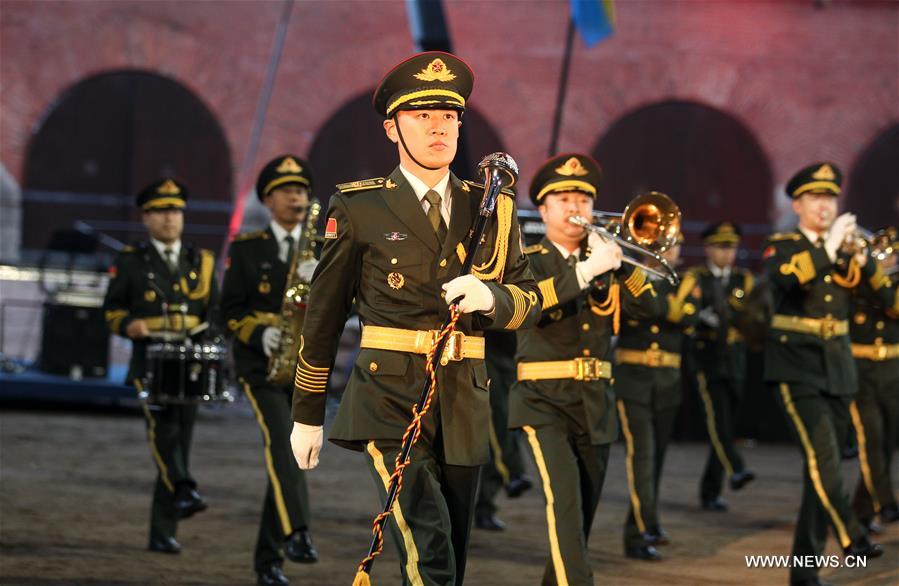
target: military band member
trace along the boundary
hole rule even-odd
[[[254,411],[262,433],[264,457],[268,480],[254,557],[254,567],[260,584],[288,584],[281,568],[284,556],[297,563],[312,563],[319,559],[309,532],[310,521],[309,498],[304,472],[298,468],[290,450],[289,439],[293,423],[291,415],[292,384],[280,387],[267,380],[269,359],[273,353],[277,353],[282,332],[278,326],[289,268],[297,249],[310,201],[312,178],[308,163],[290,154],[280,156],[266,164],[259,174],[256,186],[257,196],[272,216],[267,230],[238,235],[231,247],[222,290],[222,316],[234,338],[233,349],[239,382]],[[310,281],[316,261],[303,261],[297,268],[301,280]]]
[[[796,231],[769,237],[763,256],[765,272],[771,284],[774,308],[765,356],[765,378],[781,402],[804,459],[804,492],[794,535],[793,556],[822,555],[829,524],[839,544],[847,553],[875,557],[882,554],[882,547],[870,542],[852,510],[842,485],[840,470],[840,447],[844,445],[850,419],[849,406],[856,392],[857,382],[849,341],[849,295],[861,281],[872,278],[877,267],[862,253],[849,258],[840,251],[842,244],[855,231],[855,216],[847,213],[837,217],[837,197],[840,193],[842,174],[835,164],[823,162],[802,169],[787,183],[786,191],[800,222]],[[791,584],[819,584],[817,568],[792,567],[790,572]]]
[[[682,395],[681,370],[681,353],[685,332],[698,322],[699,291],[694,275],[687,273],[677,287],[664,279],[653,277],[651,283],[660,301],[654,314],[648,317],[625,314],[616,350],[615,385],[616,402],[626,448],[626,467],[630,500],[630,507],[624,529],[624,548],[626,557],[644,560],[658,560],[662,557],[656,547],[670,542],[668,535],[661,526],[658,512],[659,484],[666,451]],[[675,267],[679,263],[681,235],[677,243],[663,253],[670,266]]]
[[[214,253],[182,243],[183,211],[188,194],[187,187],[172,178],[165,178],[150,185],[139,193],[136,200],[150,239],[122,249],[110,270],[111,277],[104,301],[105,317],[112,333],[132,339],[132,352],[127,380],[139,390],[144,391],[144,379],[147,374],[147,346],[167,336],[183,336],[209,319],[211,309],[217,301]],[[175,539],[178,520],[187,518],[207,508],[207,503],[196,490],[197,484],[189,471],[189,454],[197,406],[177,404],[149,404],[143,401],[142,406],[146,421],[150,449],[158,471],[151,510],[149,549],[156,552],[179,553],[182,546]]]
[[[400,164],[388,177],[346,183],[331,197],[321,261],[313,278],[294,395],[292,446],[301,469],[316,467],[322,442],[327,384],[339,335],[354,298],[363,327],[360,350],[329,437],[337,445],[363,451],[382,500],[425,376],[425,356],[446,316],[449,302],[462,296],[453,352],[444,355],[432,406],[426,416],[389,523],[401,557],[404,582],[412,584],[462,584],[479,471],[488,456],[489,405],[483,339],[478,332],[485,329],[513,330],[535,323],[540,311],[540,296],[521,249],[514,199],[502,194],[474,263],[475,274],[459,277],[472,222],[478,212],[483,187],[457,179],[447,168],[455,156],[462,114],[473,84],[473,75],[467,64],[450,54],[428,51],[400,63],[385,76],[374,94],[374,104],[389,140],[397,145]]]
[[[853,508],[862,523],[870,529],[876,529],[875,516],[884,524],[899,521],[899,516],[891,474],[892,456],[899,432],[899,318],[899,283],[885,273],[893,270],[899,257],[894,253],[888,256],[871,278],[861,283],[853,292],[850,309],[850,332],[851,346],[858,373],[858,391],[854,405],[850,405],[850,411],[858,440],[861,475],[857,484],[853,500]],[[893,291],[895,300],[892,305],[887,305],[879,293],[882,289]],[[899,247],[899,242],[894,242],[893,247]]]
[[[504,488],[509,498],[517,498],[533,486],[531,479],[526,476],[519,438],[520,431],[508,429],[508,405],[510,389],[516,378],[515,354],[516,342],[514,332],[489,331],[485,333],[486,355],[485,361],[489,383],[489,396],[491,409],[490,430],[490,460],[482,469],[475,513],[475,528],[500,532],[507,526],[497,515],[498,508],[495,499],[500,489]]]
[[[552,157],[541,166],[530,184],[530,195],[547,228],[543,241],[525,250],[543,296],[543,311],[538,327],[518,332],[518,380],[511,393],[509,426],[524,429],[539,471],[545,498],[550,554],[542,584],[594,584],[586,547],[606,474],[610,444],[617,438],[618,430],[611,381],[610,347],[614,326],[622,310],[637,315],[650,315],[657,304],[655,294],[643,271],[621,263],[620,246],[569,222],[571,216],[590,218],[602,175],[597,162],[582,154],[565,154]]]
[[[725,475],[729,480],[731,489],[739,490],[755,478],[755,474],[746,468],[742,457],[734,443],[734,431],[745,378],[746,362],[746,345],[738,327],[746,298],[753,289],[754,278],[748,270],[735,266],[737,250],[742,234],[740,227],[732,222],[722,221],[707,226],[702,233],[707,264],[690,269],[701,292],[699,320],[695,330],[694,355],[697,367],[697,383],[711,445],[700,487],[701,507],[706,510],[725,511],[728,505],[720,498]]]

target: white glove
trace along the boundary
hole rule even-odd
[[[495,308],[495,298],[490,288],[473,275],[466,275],[455,278],[442,286],[445,293],[445,300],[449,306],[455,298],[463,297],[459,303],[459,307],[463,314],[479,311],[487,314]]]
[[[295,421],[290,438],[292,450],[297,463],[300,469],[305,470],[315,468],[319,462],[319,455],[323,441],[323,426],[319,426],[303,424]]]
[[[262,344],[264,353],[267,357],[271,357],[273,353],[277,351],[281,337],[281,331],[277,328],[269,326],[264,329],[262,336]]]
[[[616,270],[621,266],[622,258],[622,251],[618,244],[611,240],[605,241],[598,235],[591,232],[588,238],[588,245],[591,251],[591,255],[587,260],[578,262],[576,266],[576,269],[583,279],[588,282],[594,278],[610,270]]]
[[[856,229],[856,215],[849,213],[844,213],[836,218],[831,226],[829,233],[824,243],[824,247],[831,260],[835,260],[838,251],[847,238],[851,236]]]
[[[720,324],[720,320],[717,314],[711,306],[707,306],[698,313],[698,318],[706,325],[712,328],[718,328]]]
[[[298,278],[306,282],[311,282],[315,270],[318,265],[319,261],[314,259],[303,261],[298,265],[297,270]]]

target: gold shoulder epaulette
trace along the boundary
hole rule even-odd
[[[374,189],[383,187],[385,184],[385,178],[373,178],[371,179],[361,180],[338,184],[336,187],[342,193],[347,193],[366,190]]]
[[[801,237],[799,233],[795,232],[791,232],[787,233],[776,233],[769,236],[768,241],[771,242],[788,241],[786,240],[794,241],[798,241]]]
[[[237,242],[250,240],[257,239],[267,239],[268,235],[266,231],[256,231],[243,234],[239,234],[235,236],[234,241]]]
[[[537,253],[545,254],[549,252],[542,244],[538,243],[533,245],[525,247],[522,251],[526,255]]]
[[[470,188],[474,188],[483,191],[484,187],[484,184],[468,180],[463,180],[463,183],[468,185]],[[503,187],[500,192],[510,197],[515,198],[515,192],[510,188]]]

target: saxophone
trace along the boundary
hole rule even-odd
[[[310,206],[303,231],[289,269],[278,324],[281,336],[278,348],[269,358],[267,380],[277,386],[286,386],[293,383],[310,287],[309,283],[299,278],[298,267],[301,262],[314,259],[316,245],[322,238],[315,233],[322,205],[313,198]]]

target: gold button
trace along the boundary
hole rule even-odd
[[[824,280],[826,283],[830,283],[832,280],[831,274],[830,276],[829,274],[824,276]]]
[[[650,348],[653,349],[657,349],[659,348],[659,344],[656,342],[652,342]]]
[[[582,330],[584,331],[588,331],[590,330],[590,326],[588,323],[584,323],[583,325],[582,323]]]
[[[833,299],[831,294],[826,294],[824,297],[825,302],[831,302],[832,300]]]
[[[885,325],[883,321],[878,321],[877,323],[876,321],[875,328],[878,330],[883,330]]]
[[[443,299],[447,298],[446,297],[446,293],[445,291],[441,291],[440,296]]]
[[[883,344],[883,339],[882,337],[878,337],[874,339],[874,344],[879,346]]]
[[[369,368],[370,372],[377,372],[378,368],[379,368],[378,364],[376,362],[372,362],[369,364]]]
[[[442,366],[446,366],[447,365],[449,361],[448,358],[444,357],[442,359],[441,357],[440,363]]]
[[[651,333],[656,334],[660,333],[659,332],[659,328],[656,324],[652,324],[650,328]]]
[[[447,261],[448,260],[444,259],[439,263],[440,267],[446,267],[447,265]]]
[[[397,264],[398,261],[397,258],[391,258],[390,263],[394,265]]]
[[[178,292],[180,290],[180,286],[178,284],[174,284],[173,286],[173,290],[176,292]]]
[[[782,343],[786,343],[787,341],[787,336],[783,335],[782,334],[779,338],[779,341]]]
[[[582,352],[583,356],[590,356],[590,350],[588,349],[584,349]]]

